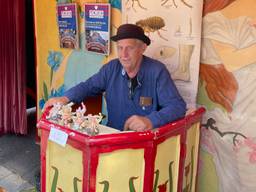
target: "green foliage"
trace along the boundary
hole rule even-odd
[[[46,102],[48,99],[48,90],[47,86],[45,82],[43,82],[43,95],[44,93],[43,97]]]
[[[158,169],[153,173],[155,174],[155,178],[154,183],[153,192],[156,192],[157,190],[158,183],[159,177],[159,170]]]

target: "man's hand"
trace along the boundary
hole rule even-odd
[[[50,106],[52,106],[57,103],[59,103],[63,105],[67,104],[69,101],[70,100],[66,97],[65,96],[61,97],[55,97],[51,98],[45,103],[44,107],[43,111],[44,110]]]
[[[134,116],[129,117],[126,121],[124,125],[124,130],[130,130],[139,131],[143,131],[148,130],[153,128],[152,122],[146,117],[136,115],[132,115]]]

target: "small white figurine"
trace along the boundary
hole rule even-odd
[[[102,120],[104,117],[100,112],[98,115],[94,115],[90,114],[86,116],[85,117],[86,107],[83,102],[82,104],[81,102],[81,106],[77,108],[75,112],[72,112],[72,107],[73,103],[70,103],[66,105],[61,105],[60,103],[56,103],[49,112],[49,113],[46,118],[47,119],[51,120],[53,122],[58,124],[78,131],[83,132],[91,136],[99,134],[99,125]]]
[[[61,116],[60,125],[66,126],[70,128],[71,128],[73,120],[72,119],[72,110],[71,105],[72,107],[73,103],[69,103],[69,104],[62,106],[61,111],[59,111],[59,113]]]
[[[84,121],[85,120],[85,116],[84,115],[86,111],[86,107],[82,101],[82,107],[80,107],[76,110],[75,114],[76,115],[72,117],[74,125],[73,123],[73,129],[77,130],[78,129],[79,129],[81,125]]]
[[[87,134],[93,136],[93,135],[97,135],[99,132],[97,117],[90,114],[86,117],[88,118],[88,123],[89,123],[85,130],[86,130]]]
[[[60,109],[61,111],[62,105],[61,103],[60,105],[59,101],[57,104],[56,102],[50,110],[49,113],[46,117],[46,119],[51,119],[49,120],[57,121],[61,118],[59,114]]]
[[[99,134],[99,124],[103,118],[103,116],[100,112],[99,115],[94,115],[90,114],[84,117],[86,118],[84,120],[80,127],[82,131],[91,136]]]
[[[94,115],[95,119],[96,117],[97,124],[101,124],[100,123],[102,120],[104,116],[103,117],[102,113],[97,114],[99,115]]]

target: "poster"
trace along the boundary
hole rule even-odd
[[[86,50],[92,52],[107,55],[109,55],[109,51],[110,45],[109,47],[110,32],[109,27],[110,29],[110,4],[86,3],[85,6],[85,32],[86,36],[85,47]]]
[[[68,4],[57,4],[57,19],[59,31],[59,33],[60,47],[63,48],[78,49],[79,47],[78,29],[77,16],[77,7],[76,3],[70,3]]]
[[[157,3],[153,1],[140,0],[139,3],[134,1],[122,1],[122,23],[133,23],[143,28],[147,36],[151,39],[151,43],[144,54],[160,61],[165,64],[180,93],[186,102],[187,104],[187,108],[196,108],[196,100],[198,85],[200,49],[201,41],[201,32],[202,10],[203,0],[175,1],[164,1]]]

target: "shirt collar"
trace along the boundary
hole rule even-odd
[[[142,62],[139,70],[137,74],[138,85],[141,85],[142,83],[143,78],[145,70],[145,65],[146,65],[145,61],[145,57],[143,54]],[[122,76],[126,78],[127,79],[129,78],[124,68],[122,68],[121,72]]]

